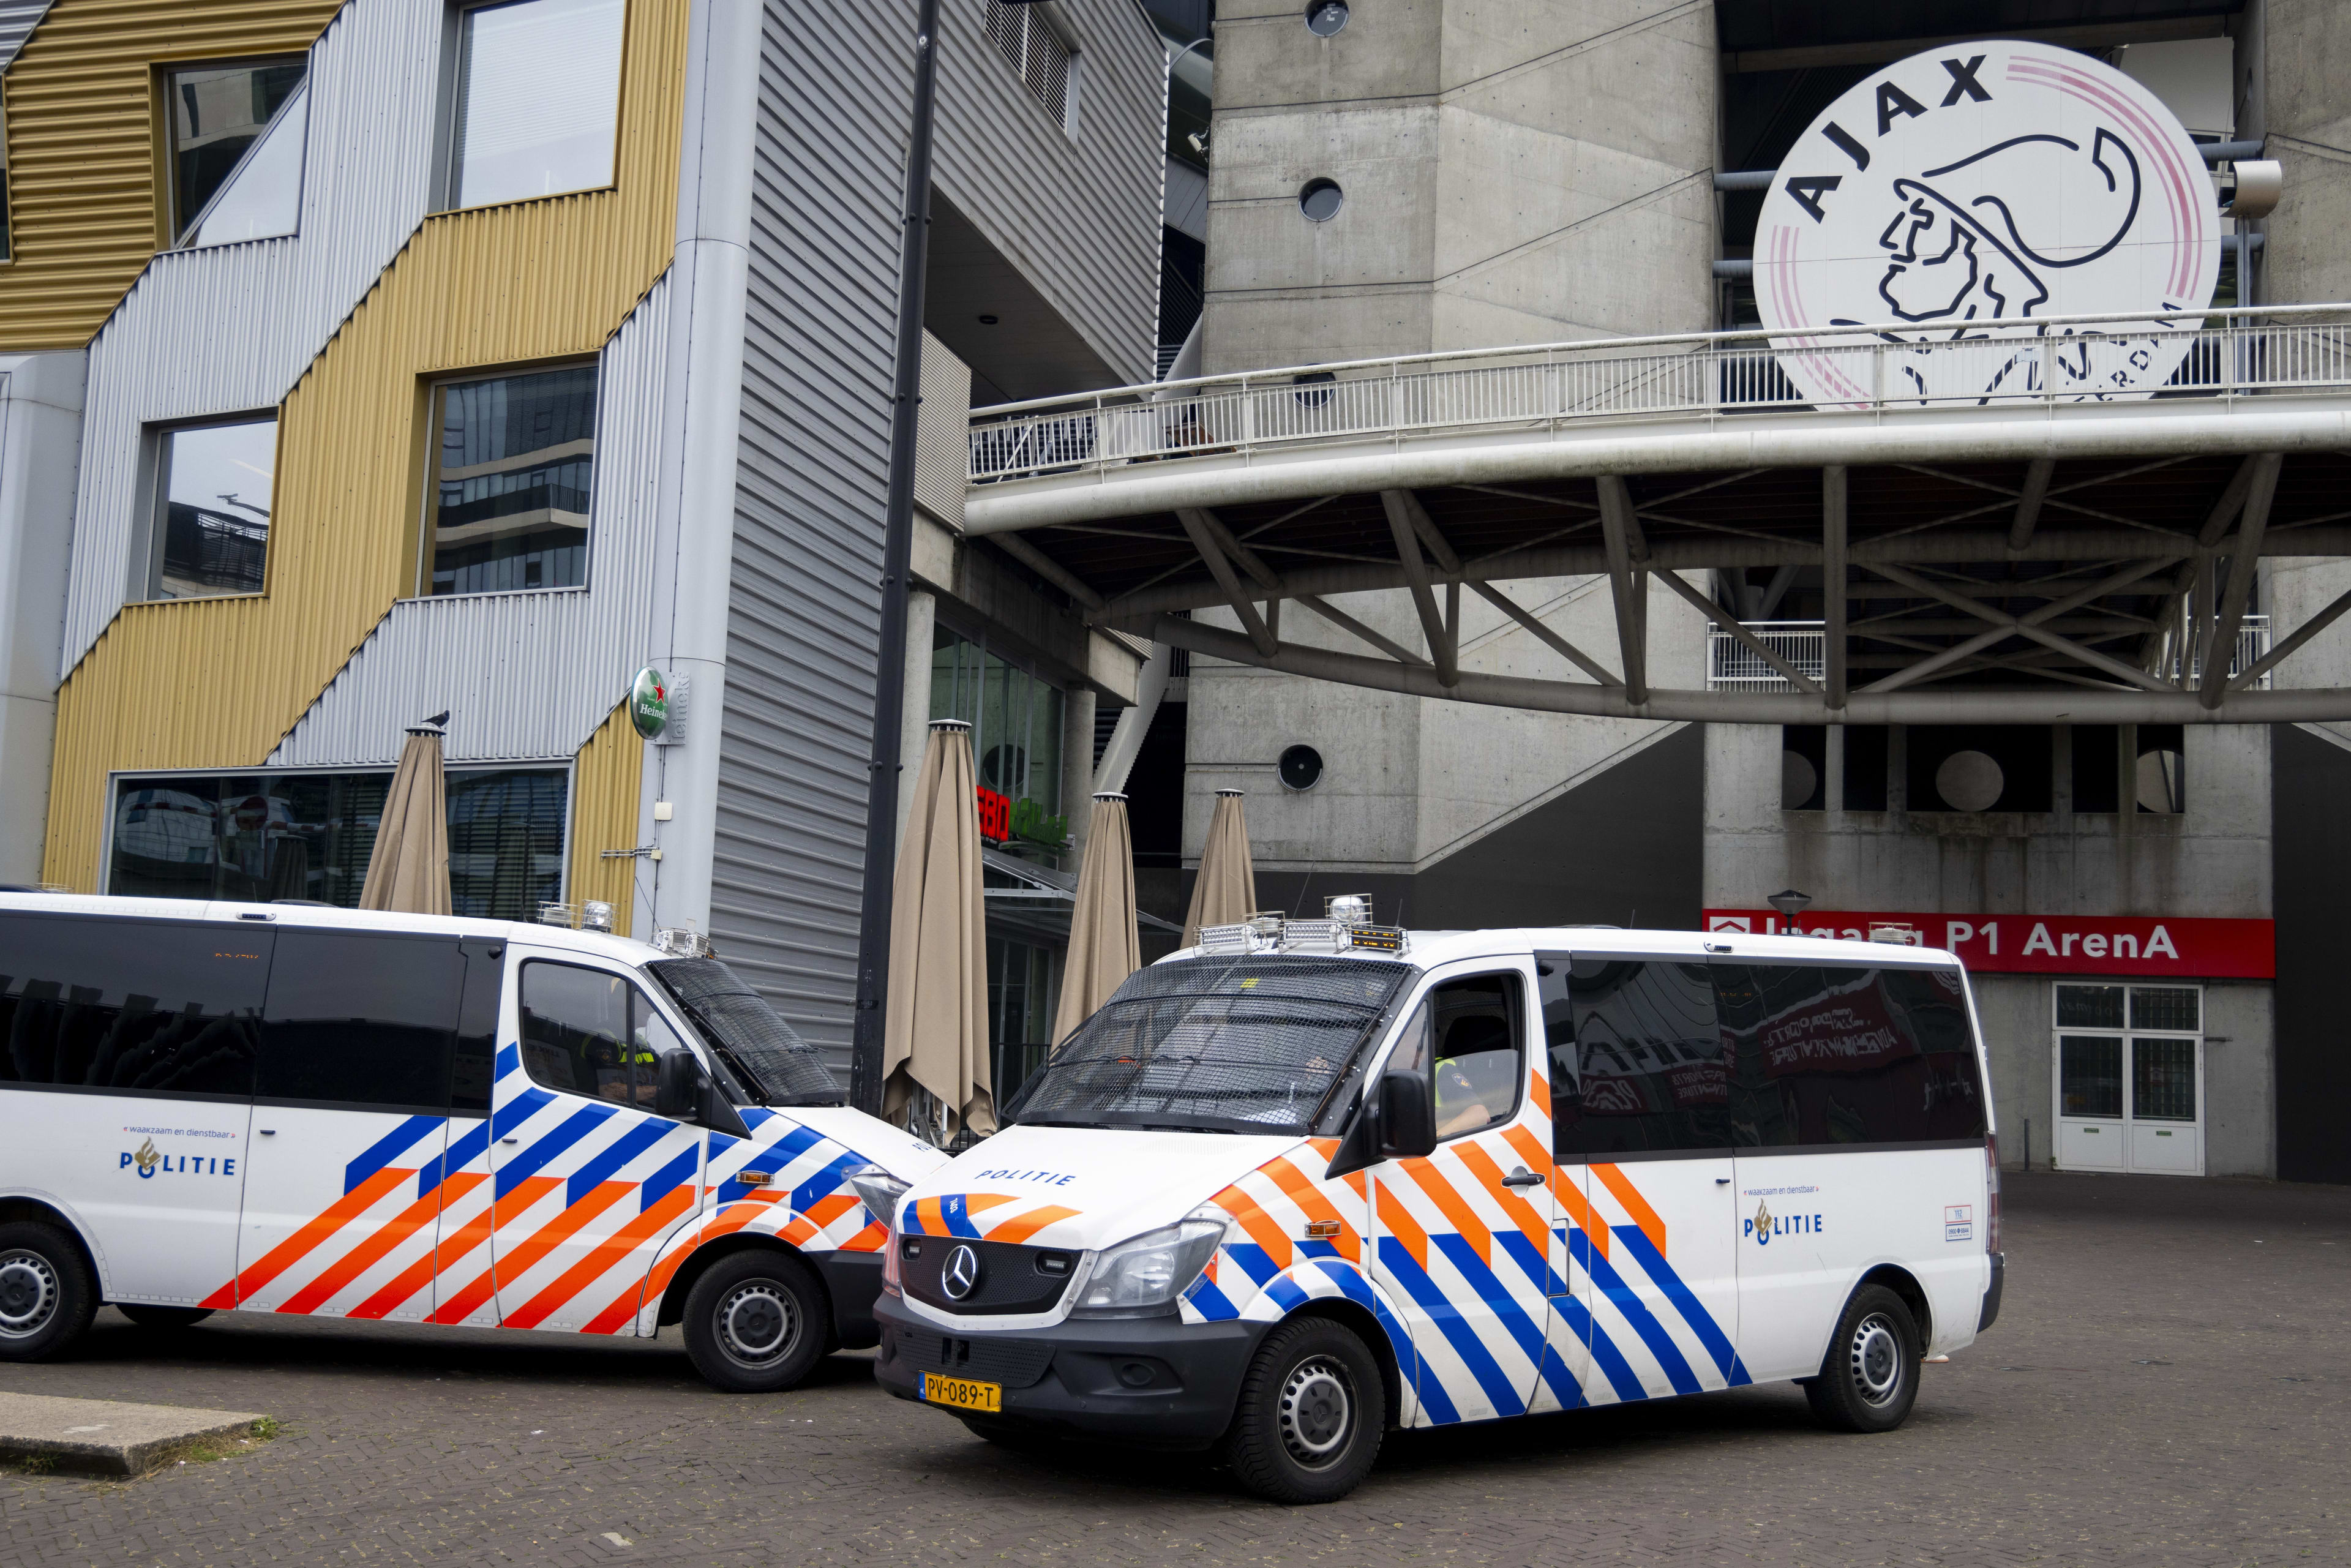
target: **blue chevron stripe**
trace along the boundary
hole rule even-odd
[[[664,1119],[647,1117],[587,1161],[569,1178],[566,1189],[566,1206],[576,1203],[638,1155],[677,1130],[676,1124]]]
[[[1185,1291],[1185,1297],[1207,1321],[1229,1321],[1238,1317],[1238,1310],[1216,1284],[1210,1281],[1204,1273]]]
[[[500,1080],[520,1070],[518,1042],[512,1042],[499,1049],[495,1059],[496,1077]]]
[[[500,1161],[496,1174],[495,1196],[502,1197],[527,1178],[534,1175],[616,1113],[612,1109],[588,1104],[509,1159]]]
[[[1524,1401],[1497,1364],[1484,1344],[1443,1291],[1401,1243],[1391,1236],[1380,1239],[1381,1264],[1422,1310],[1459,1356],[1499,1415],[1513,1416],[1524,1413]]]
[[[428,1161],[420,1171],[416,1196],[421,1199],[444,1181],[450,1174],[462,1170],[472,1162],[482,1158],[488,1147],[492,1124],[489,1119],[472,1120],[468,1130],[451,1143],[441,1156]]]
[[[1285,1312],[1293,1312],[1311,1299],[1293,1280],[1286,1276],[1276,1279],[1264,1290]]]
[[[939,1206],[940,1215],[949,1235],[968,1239],[981,1239],[980,1234],[968,1217],[965,1194],[955,1194],[943,1197]]]
[[[648,1209],[678,1187],[693,1181],[698,1171],[703,1152],[698,1144],[689,1144],[675,1158],[643,1181],[641,1185],[640,1213]]]
[[[1479,1258],[1466,1238],[1455,1233],[1442,1233],[1432,1236],[1430,1240],[1465,1278],[1489,1310],[1532,1363],[1541,1361],[1545,1341],[1540,1325],[1533,1321],[1485,1261]]]
[[[1253,1242],[1228,1242],[1224,1249],[1226,1254],[1260,1290],[1270,1281],[1281,1272],[1262,1247]]]
[[[1572,1297],[1553,1298],[1552,1306],[1567,1323],[1570,1334],[1587,1347],[1593,1360],[1620,1400],[1631,1402],[1647,1397],[1645,1385],[1624,1355],[1582,1302]]]
[[[1411,1383],[1419,1400],[1430,1409],[1432,1420],[1438,1424],[1456,1424],[1460,1418],[1458,1410],[1413,1342],[1408,1332],[1375,1293],[1358,1270],[1335,1261],[1320,1261],[1320,1265],[1347,1299],[1370,1310],[1387,1336],[1404,1376]]]
[[[512,1097],[496,1110],[490,1121],[491,1135],[502,1137],[515,1131],[540,1109],[554,1103],[556,1096],[543,1090],[532,1088]]]
[[[1655,1247],[1646,1235],[1635,1226],[1614,1227],[1614,1232],[1680,1314],[1711,1356],[1730,1386],[1748,1385],[1752,1380],[1729,1337]]]
[[[789,1202],[796,1211],[804,1211],[816,1202],[840,1189],[852,1172],[862,1168],[868,1162],[852,1152],[845,1152],[794,1189]]]
[[[1702,1385],[1667,1330],[1660,1324],[1607,1260],[1599,1256],[1596,1250],[1587,1254],[1593,1279],[1607,1300],[1618,1310],[1650,1350],[1677,1394],[1699,1392]]]
[[[431,1134],[445,1126],[445,1118],[430,1115],[412,1115],[347,1165],[344,1192],[348,1194]]]

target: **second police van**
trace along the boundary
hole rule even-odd
[[[877,1213],[895,1199],[880,1322],[879,1380],[999,1441],[1076,1435],[1167,1447],[1217,1448],[1252,1490],[1292,1503],[1341,1498],[1365,1476],[1388,1427],[1434,1427],[1793,1379],[1827,1425],[1865,1433],[1898,1427],[1917,1398],[1922,1360],[1962,1348],[1992,1322],[2001,1295],[1998,1170],[1985,1060],[1966,976],[1950,954],[1883,943],[1585,928],[1424,933],[1262,916],[1137,972],[1011,1099],[1005,1131],[911,1185],[866,1175]]]
[[[553,925],[277,905],[0,893],[0,1359],[39,1359],[69,1346],[105,1301],[145,1326],[183,1327],[218,1310],[642,1337],[675,1323],[705,1378],[734,1392],[790,1387],[830,1349],[872,1344],[885,1231],[850,1179],[859,1172],[908,1181],[946,1163],[930,1145],[855,1110],[815,1052],[692,932],[663,932],[663,946]]]

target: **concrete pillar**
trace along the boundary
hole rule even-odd
[[[5,686],[0,686],[0,797],[9,807],[0,817],[0,882],[29,884],[41,881],[48,800],[86,363],[83,350],[0,360],[0,667],[5,667]],[[74,809],[98,809],[95,800]]]
[[[2255,225],[2268,235],[2258,272],[2258,303],[2311,303],[2351,300],[2351,252],[2341,240],[2351,222],[2351,10],[2337,0],[2251,0],[2238,26],[2239,137],[2265,140],[2265,155],[2283,165],[2284,193],[2278,211]]]
[[[1065,697],[1060,810],[1068,821],[1071,846],[1065,857],[1065,868],[1073,871],[1082,863],[1083,850],[1090,827],[1093,740],[1098,697],[1092,688],[1081,686],[1069,691]]]
[[[928,740],[936,609],[935,594],[918,589],[909,591],[904,656],[904,686],[901,744],[902,767],[897,803],[896,842],[902,844],[915,791],[913,788]]]

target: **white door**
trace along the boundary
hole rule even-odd
[[[2066,1170],[2199,1175],[2203,1171],[2201,989],[2194,987],[2060,984],[2056,988],[2054,1165]]]

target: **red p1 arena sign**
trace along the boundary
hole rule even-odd
[[[1711,931],[1865,940],[1873,925],[1902,925],[1916,928],[1924,946],[1949,948],[1972,971],[2184,978],[2274,978],[2274,922],[2256,919],[1805,911],[1792,922],[1769,910],[1710,909],[1704,911],[1705,928]]]

